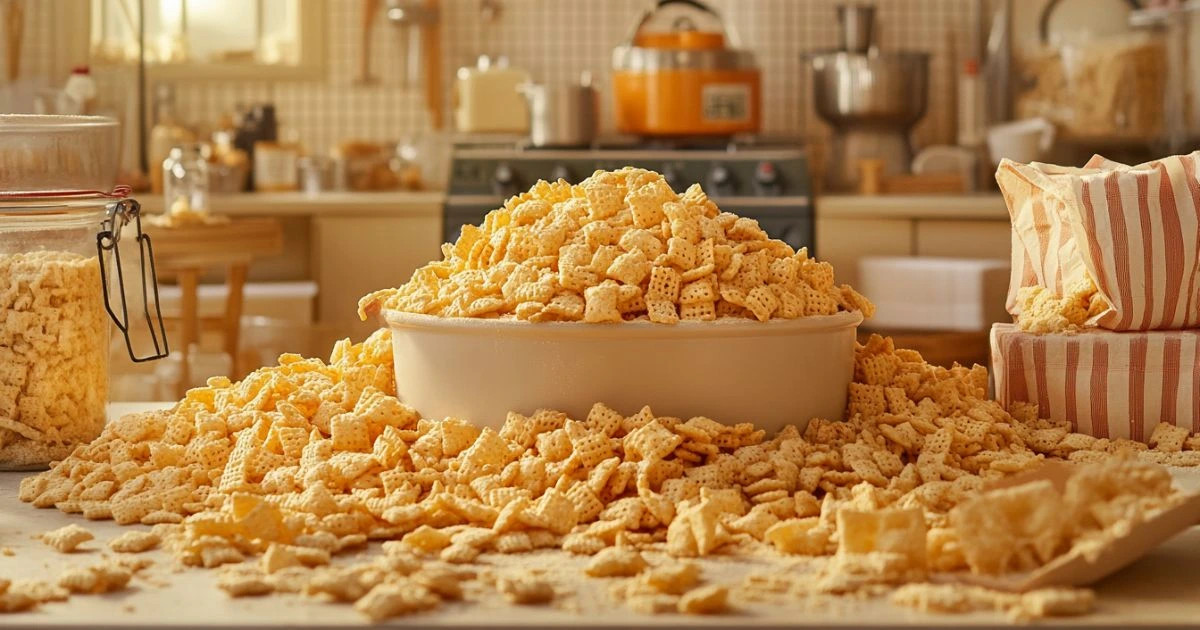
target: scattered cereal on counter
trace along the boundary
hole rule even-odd
[[[678,601],[678,612],[685,614],[692,614],[705,615],[726,613],[728,605],[728,588],[721,585],[708,585],[699,587],[687,592]]]
[[[59,578],[58,585],[73,594],[100,594],[124,590],[132,578],[135,571],[113,563],[101,563],[88,567],[77,567],[66,570]]]
[[[80,545],[95,538],[90,531],[74,523],[61,528],[40,534],[37,538],[60,553],[74,553]]]
[[[1076,616],[1086,614],[1095,607],[1095,591],[1079,588],[1048,588],[1035,590],[1021,594],[996,591],[981,587],[959,584],[942,584],[914,583],[902,586],[891,595],[891,602],[896,605],[915,609],[926,613],[962,614],[977,611],[1004,610],[1012,621],[1027,621],[1056,616]]]
[[[157,548],[161,542],[161,537],[157,534],[149,531],[131,530],[123,533],[109,542],[108,545],[113,551],[120,553],[140,553]]]
[[[504,595],[507,600],[514,604],[523,605],[537,605],[549,603],[555,598],[555,590],[548,580],[528,571],[524,571],[498,576],[496,583],[497,590]]]

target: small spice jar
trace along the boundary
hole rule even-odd
[[[168,351],[160,313],[152,319],[144,306],[151,329],[155,351],[149,356],[135,357],[128,335],[129,309],[124,299],[126,279],[121,272],[119,245],[124,227],[129,223],[141,266],[142,295],[158,300],[149,237],[141,233],[138,204],[133,200],[95,193],[0,194],[0,470],[23,470],[39,468],[68,455],[77,446],[97,438],[106,420],[111,319],[124,335],[132,360],[141,361],[164,357]]]

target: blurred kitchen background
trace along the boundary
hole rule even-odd
[[[439,255],[438,244],[541,177],[580,180],[593,170],[630,164],[662,171],[678,189],[700,181],[725,209],[758,219],[773,236],[811,249],[877,303],[880,315],[869,325],[938,362],[987,362],[987,328],[1005,315],[1010,245],[1008,214],[991,176],[998,158],[1080,165],[1094,153],[1129,162],[1195,148],[1200,115],[1200,1],[1104,0],[586,0],[0,0],[3,112],[106,114],[123,121],[121,176],[150,214],[163,283],[161,304],[172,325],[173,360],[114,376],[113,399],[159,400],[212,374],[243,373],[286,352],[323,355],[337,337],[361,337],[375,326],[357,321],[355,301],[368,291],[405,282],[415,267]]]

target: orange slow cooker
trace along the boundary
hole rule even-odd
[[[761,75],[752,52],[737,48],[737,38],[731,30],[724,28],[718,15],[710,8],[695,0],[659,0],[655,8],[644,13],[625,43],[613,50],[613,87],[617,128],[619,132],[647,136],[727,135],[758,132],[761,118]]]

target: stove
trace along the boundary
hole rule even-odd
[[[711,198],[724,210],[757,220],[770,236],[784,241],[794,248],[805,247],[814,252],[814,217],[809,167],[806,153],[798,141],[754,136],[721,139],[643,140],[622,137],[604,138],[586,148],[535,148],[511,138],[496,142],[462,138],[456,140],[452,153],[448,192],[443,214],[445,242],[457,240],[462,224],[480,224],[487,212],[502,206],[506,199],[528,189],[540,179],[553,181],[560,178],[576,184],[597,170],[614,170],[628,165],[661,172],[675,191],[681,192],[694,183],[700,183]]]

